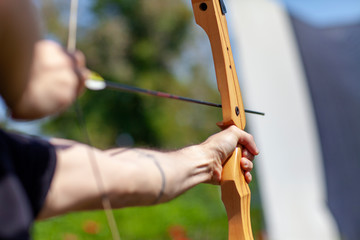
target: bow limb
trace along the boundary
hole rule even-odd
[[[207,34],[211,45],[216,74],[218,89],[221,96],[223,115],[223,121],[218,124],[221,128],[226,128],[231,125],[235,125],[243,130],[246,124],[245,115],[240,89],[232,53],[225,14],[226,10],[223,0],[192,0],[192,4],[195,17],[197,24],[201,26]],[[241,153],[242,153],[241,147],[237,147],[231,157],[224,163],[221,183],[222,199],[227,212],[229,227],[229,240],[253,240],[250,217],[250,189],[246,182],[240,166]]]

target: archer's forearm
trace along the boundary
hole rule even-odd
[[[57,164],[52,184],[44,206],[39,218],[46,218],[74,211],[102,209],[101,200],[102,192],[106,192],[111,202],[113,208],[150,205],[171,200],[188,189],[200,183],[210,181],[215,168],[221,172],[221,166],[214,166],[201,150],[199,146],[188,147],[174,152],[162,152],[140,149],[117,149],[106,151],[101,151],[72,141],[55,139],[51,141],[57,148]],[[96,162],[98,171],[92,168],[92,161]],[[99,180],[101,185],[99,190]]]
[[[259,153],[252,136],[234,126],[229,128],[208,138],[204,143],[192,146],[171,152],[163,152],[140,149],[117,149],[106,151],[102,151],[68,140],[54,139],[50,142],[57,148],[57,164],[53,181],[43,209],[39,218],[44,218],[62,214],[67,212],[102,208],[101,198],[105,192],[112,203],[113,208],[148,205],[168,201],[174,198],[197,184],[206,182],[215,184],[219,184],[221,178],[222,164],[232,153],[239,143],[244,146],[241,167],[246,172],[250,183],[253,157]]]
[[[185,148],[177,151],[169,152],[164,152],[142,149],[135,149],[111,150],[106,152],[116,161],[122,162],[130,172],[129,179],[124,180],[120,175],[118,180],[112,182],[124,181],[128,182],[130,192],[121,192],[122,187],[114,188],[120,191],[116,194],[123,197],[119,199],[119,207],[127,206],[146,205],[169,201],[189,189],[203,182],[209,182],[213,174],[214,168],[221,172],[221,167],[220,162],[215,168],[213,160],[209,159],[199,145]]]

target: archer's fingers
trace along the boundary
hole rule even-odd
[[[249,152],[250,153],[254,155],[258,155],[259,153],[259,151],[257,147],[253,136],[250,134],[246,132],[239,129],[241,132],[237,133],[240,134],[239,137],[239,144],[246,148]]]
[[[74,54],[74,56],[76,63],[79,68],[86,68],[86,60],[85,56],[81,51],[77,50]]]
[[[231,126],[222,132],[228,131],[231,132],[236,135],[236,136],[238,140],[238,144],[239,144],[246,148],[250,153],[254,155],[258,155],[259,153],[259,151],[252,135],[244,131],[233,125]]]
[[[252,176],[250,172],[245,172],[244,175],[246,182],[249,183],[252,181]]]
[[[86,64],[86,60],[85,56],[81,51],[77,50],[73,55],[75,64],[75,70],[78,76],[79,81],[78,94],[79,96],[84,89],[85,85],[86,78],[87,80],[90,74],[90,70],[87,69]]]
[[[241,169],[247,172],[250,172],[253,168],[253,163],[248,159],[243,157],[242,159],[241,157],[240,166],[241,164]]]
[[[255,156],[251,153],[245,148],[242,148],[242,157],[246,158],[251,161],[253,161]]]
[[[90,71],[86,66],[86,58],[84,54],[81,51],[77,50],[74,54],[75,63],[78,69],[81,74],[81,78],[84,80],[88,79],[89,75],[90,75]]]

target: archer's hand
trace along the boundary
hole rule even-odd
[[[44,40],[36,43],[34,47],[34,52],[29,81],[26,89],[22,97],[13,112],[14,118],[28,119],[32,119],[44,117],[65,110],[77,98],[84,86],[84,82],[86,78],[87,70],[85,66],[85,59],[81,53],[70,54],[65,51],[61,46],[56,43],[51,41]]]
[[[222,165],[230,156],[238,145],[242,146],[242,158],[240,162],[241,167],[244,172],[245,179],[249,184],[252,179],[251,171],[253,168],[253,162],[254,156],[260,154],[256,146],[253,136],[245,132],[234,126],[231,126],[225,130],[218,133],[208,138],[202,145],[205,149],[204,151],[211,156],[213,160],[213,164],[211,166],[211,178],[209,182],[215,184],[219,184],[221,179]]]

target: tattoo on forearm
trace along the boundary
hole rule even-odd
[[[160,191],[158,195],[158,196],[153,203],[154,204],[158,203],[163,195],[164,193],[166,182],[166,180],[164,172],[157,160],[152,156],[151,156],[154,163],[157,167],[158,168],[162,178],[162,182]]]
[[[135,151],[139,153],[139,155],[146,157],[152,160],[155,165],[158,169],[160,173],[162,180],[161,188],[159,193],[157,197],[154,201],[153,204],[155,204],[159,202],[162,197],[163,196],[166,184],[166,179],[165,174],[161,166],[157,160],[153,155],[139,151],[135,150]]]
[[[109,155],[113,157],[124,153],[131,150],[130,148],[117,148],[119,149],[110,150],[111,152]]]

